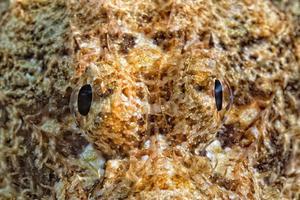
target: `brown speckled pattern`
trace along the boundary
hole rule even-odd
[[[300,42],[300,5],[299,1],[233,0],[198,0],[136,1],[114,0],[101,1],[93,0],[2,0],[0,4],[0,199],[204,199],[300,199]],[[93,101],[89,114],[83,117],[78,113],[77,100],[78,90],[85,84],[91,84],[93,89]],[[214,82],[217,78],[223,85],[223,109],[218,112],[215,105]]]

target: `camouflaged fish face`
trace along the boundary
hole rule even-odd
[[[161,199],[299,199],[299,180],[300,87],[299,83],[300,37],[300,4],[296,1],[269,1],[253,0],[231,1],[196,0],[176,1],[125,1],[23,0],[5,1],[0,2],[0,199]]]
[[[195,56],[195,52],[187,52],[185,56],[178,58],[171,58],[165,63],[170,63],[175,62],[174,66],[170,66],[160,65],[162,72],[158,71],[152,71],[158,66],[144,67],[142,65],[140,71],[130,71],[135,69],[126,63],[124,67],[119,63],[99,63],[91,65],[81,76],[77,84],[79,88],[75,90],[71,99],[71,107],[73,111],[77,122],[85,133],[96,145],[102,151],[109,155],[128,154],[130,150],[137,148],[142,145],[151,135],[158,134],[163,134],[167,136],[172,145],[187,143],[190,145],[196,143],[206,143],[212,139],[220,128],[226,112],[228,112],[233,97],[229,86],[225,79],[217,70],[217,61],[210,58],[204,52],[199,52]],[[80,113],[80,106],[77,101],[80,94],[80,87],[85,86],[87,84],[91,85],[93,95],[90,111],[84,114]],[[221,91],[224,96],[220,110],[217,109],[214,82],[221,80]],[[148,87],[149,82],[152,82],[153,88]],[[134,55],[135,59],[139,59],[138,55]],[[144,51],[150,51],[153,49],[147,49]],[[200,55],[204,53],[204,58]],[[159,61],[163,57],[158,57]],[[201,140],[198,139],[201,134]]]

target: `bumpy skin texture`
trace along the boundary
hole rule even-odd
[[[298,1],[263,1],[259,0],[225,1],[158,1],[107,1],[17,0],[0,2],[0,199],[215,199],[300,199],[300,82],[300,5]],[[91,84],[93,89],[93,102],[88,116],[81,116],[78,111],[77,98],[79,89],[86,84]],[[214,83],[216,79],[220,80],[224,89],[223,109],[217,112],[214,95]]]

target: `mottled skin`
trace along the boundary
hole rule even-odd
[[[300,82],[300,5],[295,1],[286,2],[253,0],[229,1],[105,1],[18,0],[10,2],[0,2],[0,182],[0,199],[43,199],[203,199],[300,199],[300,151]],[[93,86],[93,100],[91,110],[87,116],[80,115],[77,106],[78,91],[85,83]],[[224,87],[224,99],[222,111],[217,111],[214,94],[214,82],[218,78]],[[106,164],[101,163],[102,155]]]

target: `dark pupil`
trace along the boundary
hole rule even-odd
[[[77,104],[78,106],[78,110],[81,115],[87,115],[90,109],[92,101],[92,88],[90,84],[88,84],[83,86],[82,86],[80,90],[79,91]]]
[[[215,80],[215,89],[214,87],[215,100],[217,109],[219,112],[222,108],[223,93],[221,92],[223,91],[221,82],[219,80]]]

